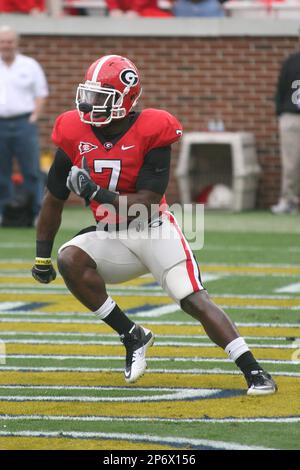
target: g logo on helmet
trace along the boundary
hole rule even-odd
[[[124,69],[120,74],[120,79],[124,85],[125,84],[127,86],[132,87],[138,84],[139,78],[135,70],[131,69]]]

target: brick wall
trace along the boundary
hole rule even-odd
[[[258,207],[267,207],[277,199],[280,181],[280,167],[277,123],[274,113],[273,97],[280,64],[285,57],[297,48],[298,40],[294,37],[238,37],[186,38],[101,37],[23,36],[21,43],[22,52],[34,57],[43,65],[49,81],[51,92],[46,111],[41,122],[42,150],[53,150],[50,140],[51,127],[56,116],[61,112],[73,106],[76,86],[83,78],[86,67],[98,57],[105,54],[119,54],[127,56],[135,62],[142,73],[144,94],[140,102],[143,107],[152,107],[165,108],[180,118],[186,131],[205,130],[210,119],[219,116],[224,120],[226,131],[252,131],[256,137],[259,160],[263,170],[258,197]],[[170,202],[178,200],[178,189],[173,176],[168,192],[168,198]],[[179,149],[175,147],[173,166],[176,166],[176,154]]]

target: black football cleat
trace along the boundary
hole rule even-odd
[[[131,383],[136,382],[144,373],[147,367],[146,358],[146,353],[148,348],[153,344],[155,337],[151,331],[139,325],[135,325],[130,332],[122,335],[120,335],[121,342],[123,343],[126,349],[126,365],[124,373],[125,378],[126,382]]]
[[[247,395],[252,396],[260,396],[274,394],[278,389],[277,385],[272,378],[270,374],[269,374],[263,370],[254,370],[245,376],[248,386]]]

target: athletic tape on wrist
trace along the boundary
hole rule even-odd
[[[35,264],[38,265],[47,265],[47,266],[51,265],[52,261],[51,263],[51,258],[44,258],[36,257],[35,260]]]

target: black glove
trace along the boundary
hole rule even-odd
[[[100,188],[95,182],[91,179],[89,169],[85,157],[82,157],[82,169],[76,166],[72,166],[68,176],[66,184],[69,190],[72,191],[79,196],[85,199],[86,203],[89,204],[90,200],[94,198]]]
[[[56,272],[51,262],[51,258],[36,258],[36,260],[35,264],[32,268],[31,272],[34,279],[39,282],[47,284],[56,279]]]

